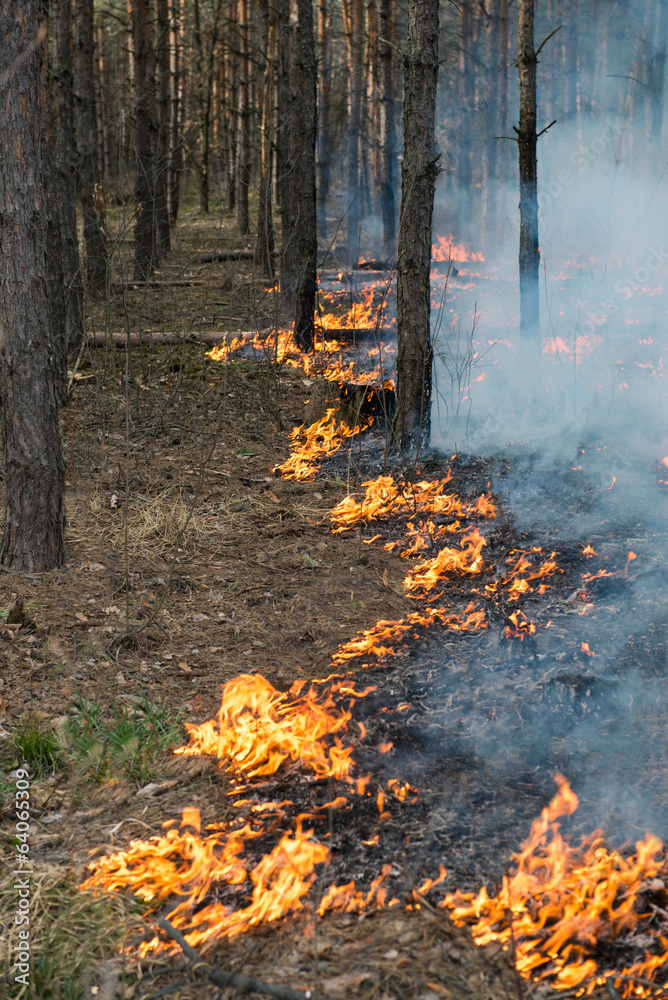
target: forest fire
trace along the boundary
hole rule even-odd
[[[404,582],[410,596],[416,598],[425,597],[434,600],[441,594],[431,595],[431,591],[437,587],[442,577],[449,573],[458,574],[481,574],[483,566],[481,552],[486,543],[485,539],[476,528],[463,536],[461,540],[461,549],[445,547],[432,559],[419,563],[409,571]]]
[[[318,311],[318,321],[322,330],[355,329],[389,330],[397,322],[392,318],[386,315],[387,309],[387,300],[384,296],[378,305],[374,306],[374,288],[368,288],[360,294],[360,301],[354,302],[346,312],[340,315],[330,312]]]
[[[319,776],[346,779],[350,773],[352,749],[341,746],[336,734],[346,730],[351,718],[350,708],[342,709],[334,704],[334,695],[348,696],[352,699],[365,697],[372,688],[358,692],[351,683],[340,681],[324,687],[313,685],[301,696],[302,682],[295,682],[287,695],[279,692],[261,675],[242,675],[225,685],[217,721],[211,720],[200,726],[185,724],[190,736],[190,744],[176,752],[188,755],[210,754],[227,763],[249,777],[274,774],[285,760],[298,761]],[[335,736],[335,745],[325,748],[322,741],[329,736]]]
[[[491,897],[483,886],[478,894],[454,892],[442,901],[456,923],[468,923],[479,946],[499,941],[507,950],[512,947],[517,968],[528,980],[545,981],[558,990],[575,989],[578,996],[590,995],[596,987],[609,981],[625,996],[647,997],[657,995],[655,989],[668,990],[668,929],[665,925],[668,873],[662,841],[650,834],[636,844],[636,852],[627,857],[605,847],[602,831],[597,830],[575,849],[562,838],[557,820],[574,812],[579,802],[565,778],[557,774],[558,793],[533,824],[528,839],[513,859],[513,874],[504,876],[500,891]],[[620,968],[613,957],[617,954],[627,964]]]
[[[473,261],[484,262],[484,254],[471,251],[462,243],[457,243],[451,235],[437,237],[432,246],[432,261],[447,261],[466,262]]]
[[[470,603],[463,614],[459,615],[440,608],[428,608],[420,612],[415,612],[399,620],[381,620],[369,629],[359,632],[355,638],[337,648],[331,659],[335,666],[341,667],[351,660],[370,656],[381,662],[391,656],[396,656],[401,648],[406,645],[409,637],[418,637],[417,627],[429,627],[437,623],[448,629],[455,631],[476,631],[487,627],[484,610],[474,610],[474,604]]]
[[[319,461],[323,458],[336,452],[346,438],[352,438],[364,429],[361,424],[351,428],[340,420],[335,409],[332,407],[327,409],[325,416],[307,427],[297,427],[290,433],[290,439],[294,444],[292,452],[286,461],[273,470],[280,473],[283,478],[290,478],[300,481],[310,480],[315,475]],[[367,418],[365,426],[369,426],[373,418]]]
[[[493,500],[488,495],[481,495],[472,504],[463,501],[453,493],[445,493],[444,488],[452,477],[450,472],[445,478],[431,482],[422,481],[414,483],[396,480],[391,476],[380,476],[361,485],[366,488],[365,497],[359,502],[349,495],[332,510],[331,518],[336,527],[332,530],[336,533],[350,530],[363,523],[384,519],[395,518],[405,515],[415,516],[419,514],[493,518],[497,515]]]
[[[530,550],[512,550],[506,563],[514,563],[511,569],[503,574],[500,580],[485,586],[486,593],[493,594],[499,592],[500,588],[505,588],[505,594],[509,600],[518,600],[521,595],[534,592],[528,581],[543,580],[548,576],[564,572],[557,566],[555,552],[538,567],[534,569],[528,556],[542,553],[542,548],[536,545]],[[538,593],[542,594],[549,588],[548,584],[542,583],[538,588]],[[519,554],[520,558],[515,561],[513,557]],[[532,572],[526,573],[527,569]]]

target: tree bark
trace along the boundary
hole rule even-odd
[[[428,445],[430,433],[433,352],[430,328],[430,274],[432,219],[437,170],[435,148],[435,106],[438,71],[438,37],[439,23],[438,0],[408,0],[408,43],[404,66],[404,156],[402,166],[402,187],[398,247],[397,282],[397,325],[398,339],[396,408],[392,431],[392,444],[407,454]]]
[[[294,119],[296,147],[294,176],[297,194],[298,211],[295,235],[297,250],[297,288],[294,335],[300,350],[311,351],[314,345],[314,323],[316,294],[317,234],[316,167],[317,117],[317,80],[313,16],[311,0],[297,0],[297,56],[299,88],[294,105]]]
[[[332,49],[332,0],[318,0],[319,87],[318,104],[318,161],[317,165],[318,229],[323,240],[327,240],[327,228],[326,209],[331,180],[331,137],[330,133],[331,105]]]
[[[238,23],[240,64],[237,149],[238,148],[236,211],[237,228],[241,236],[247,236],[249,229],[249,195],[251,160],[251,141],[250,130],[251,118],[250,95],[250,32],[248,0],[238,0]]]
[[[315,170],[317,122],[317,89],[315,49],[311,0],[287,0],[278,5],[279,55],[279,106],[283,114],[280,130],[281,213],[282,233],[280,274],[281,284],[281,306],[285,321],[294,323],[294,335],[300,349],[307,351],[313,349],[316,282],[317,220]]]
[[[357,259],[359,244],[359,232],[361,212],[360,165],[360,147],[362,126],[363,73],[364,28],[364,13],[363,0],[343,0],[344,26],[347,42],[349,66],[349,82],[348,151],[347,162],[348,172],[347,209],[347,247],[350,263]]]
[[[153,146],[154,117],[153,112],[153,92],[151,84],[151,51],[149,21],[149,0],[132,0],[132,28],[135,77],[135,214],[134,237],[135,241],[134,280],[147,280],[154,269],[155,257],[154,201],[155,189]]]
[[[83,288],[77,231],[76,204],[76,168],[72,63],[72,35],[71,0],[59,0],[54,12],[53,25],[55,64],[54,78],[57,163],[56,171],[61,244],[62,248],[66,323],[67,353],[72,354],[79,350],[84,335],[83,312]]]
[[[259,6],[262,23],[263,46],[265,53],[265,59],[262,89],[262,111],[260,144],[261,170],[258,213],[258,227],[255,260],[261,271],[263,277],[270,281],[274,276],[274,267],[273,256],[275,248],[275,238],[273,220],[272,185],[272,130],[274,51],[276,43],[276,18],[274,9],[270,7],[269,0],[260,0]]]
[[[169,135],[170,131],[169,113],[170,109],[170,69],[168,0],[157,0],[157,43],[156,48],[157,84],[157,116],[155,162],[155,222],[156,256],[159,260],[164,257],[170,249],[169,179],[170,149]]]
[[[518,63],[520,94],[519,124],[517,139],[519,156],[520,220],[519,261],[520,315],[520,339],[534,341],[539,337],[539,264],[536,132],[536,73],[537,61],[534,45],[534,0],[518,0]]]
[[[2,82],[3,112],[0,116],[0,383],[4,452],[3,467],[6,490],[4,534],[0,562],[17,571],[40,572],[62,564],[64,557],[64,473],[58,419],[59,400],[64,386],[63,346],[65,337],[64,314],[59,305],[57,289],[62,281],[59,256],[54,255],[55,226],[51,226],[52,196],[49,106],[45,72],[47,53],[46,10],[35,0],[6,0],[0,7],[0,78]]]
[[[659,146],[661,142],[663,126],[664,108],[665,73],[668,35],[668,4],[663,0],[659,0],[656,13],[657,19],[654,50],[652,56],[650,71],[650,101],[652,112],[650,138]]]
[[[169,213],[170,227],[174,226],[178,218],[180,199],[180,185],[184,162],[184,138],[183,133],[184,111],[183,79],[184,75],[183,58],[183,40],[184,0],[170,0],[171,14],[172,46],[171,60],[172,64],[172,96],[169,183]]]
[[[84,237],[88,293],[94,298],[105,298],[108,272],[108,252],[104,231],[104,202],[99,184],[96,138],[97,133],[93,66],[94,62],[94,37],[93,0],[75,0],[75,85],[77,116],[78,168],[79,187],[84,225]]]
[[[394,16],[394,0],[380,0],[380,35],[378,57],[380,64],[380,73],[382,92],[380,114],[381,175],[380,182],[380,201],[383,230],[383,254],[391,260],[396,249],[396,216],[395,193],[396,180],[395,155],[395,74],[393,49],[387,42],[391,40]]]

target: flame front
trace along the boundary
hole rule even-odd
[[[281,473],[282,477],[303,481],[313,478],[317,470],[319,460],[336,452],[341,446],[345,439],[353,437],[361,432],[362,426],[350,427],[338,419],[335,408],[327,408],[325,416],[307,427],[297,427],[290,433],[290,440],[295,443],[288,459],[273,470]],[[367,419],[366,427],[371,423],[371,418]]]
[[[589,995],[609,978],[627,996],[649,996],[653,993],[623,979],[634,976],[653,981],[661,973],[659,988],[668,989],[668,939],[660,933],[642,936],[636,948],[645,954],[624,969],[607,967],[606,957],[613,942],[629,951],[633,946],[633,934],[649,928],[653,917],[647,896],[655,885],[664,907],[665,886],[656,876],[665,869],[662,841],[649,834],[636,845],[636,852],[627,858],[604,846],[602,832],[597,830],[576,849],[562,838],[557,820],[574,812],[579,802],[565,778],[557,774],[558,793],[533,824],[527,841],[514,857],[514,874],[504,877],[499,893],[491,897],[484,886],[477,895],[457,892],[447,895],[442,903],[457,924],[469,924],[478,945],[499,942],[508,950],[512,945],[517,969],[527,978],[535,981],[546,980],[557,989],[581,988],[577,995]]]

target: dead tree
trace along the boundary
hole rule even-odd
[[[436,176],[438,171],[435,149],[435,106],[438,71],[439,0],[408,0],[408,42],[404,65],[404,148],[397,270],[397,324],[398,340],[396,410],[392,430],[392,444],[404,452],[415,451],[429,443],[433,353],[430,326],[430,275],[432,219]]]
[[[58,420],[59,400],[63,396],[65,328],[57,225],[52,222],[53,187],[51,178],[50,119],[46,69],[47,51],[46,6],[35,0],[8,0],[0,5],[0,87],[3,97],[3,112],[0,116],[0,388],[4,450],[3,469],[6,490],[4,534],[0,559],[4,565],[19,571],[39,572],[61,565],[64,557],[64,469]]]
[[[101,298],[105,296],[108,271],[108,250],[104,233],[104,201],[100,185],[96,141],[97,134],[94,77],[94,35],[93,0],[75,0],[75,61],[74,66],[75,82],[79,188],[83,218],[87,285],[88,292],[92,297]]]
[[[61,0],[55,7],[53,19],[53,32],[55,64],[53,77],[54,83],[54,96],[56,147],[56,183],[63,265],[67,342],[67,353],[77,352],[84,337],[83,310],[83,291],[77,231],[76,204],[76,163],[72,61],[72,33],[71,0]]]
[[[539,335],[539,256],[537,178],[536,87],[537,55],[534,46],[534,0],[518,0],[518,64],[520,93],[519,126],[516,130],[519,157],[520,225],[519,250],[520,336],[522,340],[536,340]]]

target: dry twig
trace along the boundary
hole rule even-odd
[[[206,976],[211,982],[220,987],[231,987],[242,992],[254,992],[278,998],[278,1000],[317,1000],[316,996],[309,990],[304,991],[275,986],[241,974],[228,972],[211,966],[204,962],[198,952],[190,946],[181,933],[168,922],[164,917],[160,917],[157,922],[159,927],[165,931],[180,947],[189,960],[193,963],[192,970]]]

